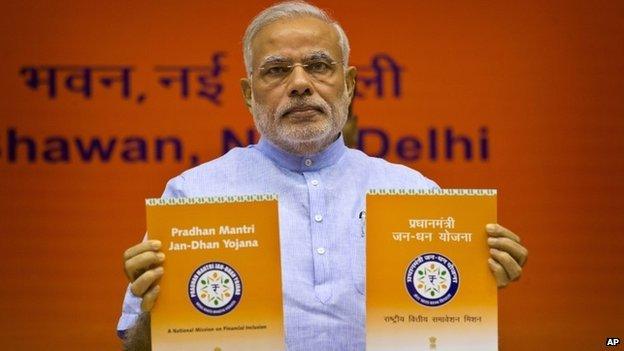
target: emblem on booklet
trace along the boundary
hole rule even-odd
[[[212,262],[201,265],[194,271],[188,283],[189,295],[191,302],[195,308],[206,315],[215,316],[223,315],[233,310],[238,304],[242,296],[242,282],[238,273],[230,266],[221,262]]]
[[[440,306],[447,303],[454,297],[458,290],[459,286],[459,274],[455,266],[451,260],[441,254],[433,253],[427,253],[417,257],[411,262],[406,271],[405,282],[407,290],[411,297],[417,302],[422,305],[430,307]]]

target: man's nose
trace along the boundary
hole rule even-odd
[[[310,78],[308,74],[303,67],[299,66],[294,66],[288,81],[289,97],[300,96],[307,96],[312,95],[312,86]]]

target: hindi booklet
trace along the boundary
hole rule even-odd
[[[489,250],[485,225],[497,222],[497,191],[492,189],[384,190],[369,190],[366,200],[366,239],[367,351],[387,350],[486,351],[498,350],[497,307],[497,284],[488,266]]]
[[[160,282],[160,294],[151,313],[151,329],[152,351],[182,350],[189,351],[217,351],[240,350],[268,351],[285,350],[283,324],[278,208],[277,195],[244,195],[195,198],[176,198],[146,199],[146,206],[148,238],[160,240],[166,257],[163,267],[165,272]]]

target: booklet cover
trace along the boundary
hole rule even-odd
[[[489,249],[484,225],[497,222],[497,191],[489,189],[439,189],[435,190],[370,190],[366,198],[367,271],[367,351],[388,350],[485,351],[498,350],[497,309],[497,288],[495,279],[488,266]]]
[[[247,196],[225,196],[209,198],[182,198],[146,199],[148,238],[162,241],[162,250],[165,254],[164,275],[160,282],[161,291],[151,314],[151,329],[152,351],[183,350],[187,351],[270,350],[284,350],[283,316],[279,238],[278,204],[276,195],[251,195]]]

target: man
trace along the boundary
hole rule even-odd
[[[371,157],[345,146],[341,135],[355,87],[356,68],[348,66],[349,44],[343,29],[321,10],[304,2],[287,2],[272,6],[258,15],[248,27],[244,37],[243,48],[247,77],[241,80],[243,96],[261,136],[260,142],[247,148],[236,148],[217,159],[187,171],[169,181],[162,197],[185,197],[277,193],[279,198],[280,237],[286,343],[288,350],[365,350],[364,247],[365,240],[359,214],[364,211],[366,190],[372,188],[438,188],[435,183],[414,170]],[[124,335],[129,350],[149,349],[149,314],[159,294],[158,282],[165,272],[161,266],[165,259],[158,241],[145,241],[124,252],[125,270],[130,282],[118,328]],[[520,276],[527,254],[517,235],[497,224],[490,224],[484,228],[490,235],[491,257],[488,262],[499,286],[503,287]]]

